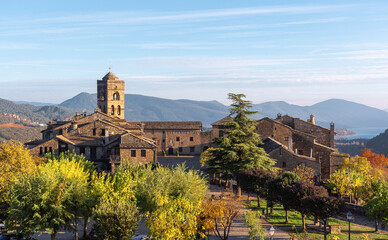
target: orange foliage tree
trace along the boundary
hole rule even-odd
[[[372,152],[371,149],[365,148],[361,153],[360,157],[366,157],[371,164],[372,168],[382,169],[382,170],[386,169],[387,171],[388,162],[388,158],[386,157],[382,154],[377,154]]]

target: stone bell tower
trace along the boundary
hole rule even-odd
[[[124,102],[125,96],[124,92],[125,84],[124,80],[119,80],[113,73],[109,72],[100,80],[97,80],[97,107],[104,113],[110,116],[119,118],[124,119]]]

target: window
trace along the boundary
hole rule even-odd
[[[223,137],[224,136],[224,132],[221,130],[219,130],[219,137]]]
[[[165,139],[163,139],[162,142],[165,143]]]
[[[45,153],[47,153],[48,152],[47,147],[44,147]]]
[[[191,142],[194,141],[194,137],[190,137],[190,140]]]
[[[289,141],[289,138],[288,137],[284,137],[284,141]]]
[[[84,156],[85,152],[85,148],[84,147],[80,147],[80,154],[83,154]]]
[[[283,166],[281,167],[286,168],[286,163],[287,162],[283,161]]]
[[[195,147],[190,147],[190,152],[194,152],[195,151]]]
[[[118,92],[115,92],[113,95],[113,100],[120,100],[120,96]]]
[[[131,150],[131,157],[136,157],[136,150]]]
[[[43,147],[40,147],[40,155],[44,154],[43,153]]]
[[[298,154],[301,155],[303,155],[304,154],[303,150],[298,150]]]
[[[279,155],[283,155],[282,154],[283,149],[281,148],[279,148]]]
[[[181,148],[180,146],[178,151],[179,151],[181,154],[183,150],[182,146]]]
[[[146,150],[141,150],[141,157],[146,157]]]
[[[94,127],[93,132],[93,136],[97,135],[96,134],[96,129]]]
[[[101,135],[99,136],[105,136],[105,129],[101,129]]]
[[[114,111],[114,106],[112,104],[111,109],[111,115],[114,115],[115,109]]]
[[[176,137],[176,141],[180,141],[180,137]]]
[[[49,147],[49,152],[52,153],[53,152],[52,147]]]
[[[121,113],[121,109],[120,104],[117,109],[117,115],[120,115]]]
[[[90,150],[90,158],[92,159],[96,159],[96,147],[91,147]]]

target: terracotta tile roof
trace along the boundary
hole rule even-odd
[[[295,156],[299,158],[308,159],[306,160],[316,161],[316,159],[311,157],[306,156],[297,154],[292,151],[291,151],[284,145],[274,139],[270,137],[267,137],[261,141],[265,144],[262,146],[261,146],[268,154],[273,151],[281,147],[286,151]]]
[[[140,137],[130,133],[126,133],[126,134],[121,135],[121,141],[120,148],[157,148],[157,146],[151,141],[149,139]],[[131,141],[125,141],[129,138],[131,138]]]
[[[211,124],[213,126],[221,126],[225,124],[227,122],[229,122],[233,120],[233,116],[232,118],[229,114],[228,116]]]
[[[144,129],[147,130],[201,130],[202,128],[202,122],[200,121],[142,121],[143,124],[144,122]]]
[[[60,140],[68,143],[72,145],[77,145],[75,143],[62,135],[58,135],[54,138],[56,138]]]
[[[111,72],[109,72],[101,79],[106,81],[109,80],[118,80],[120,79]]]

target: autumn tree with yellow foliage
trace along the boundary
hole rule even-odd
[[[7,194],[12,184],[16,178],[20,175],[26,175],[32,173],[36,168],[34,157],[30,153],[28,149],[24,147],[22,143],[14,141],[8,141],[10,142],[5,142],[0,145],[0,202],[5,202],[7,199]]]
[[[339,168],[336,172],[331,175],[328,181],[329,186],[334,190],[332,191],[342,196],[349,196],[351,203],[353,198],[356,203],[360,203],[368,201],[371,196],[371,180],[373,180],[372,170],[371,163],[365,157],[355,156],[356,157],[346,158],[343,166]]]

